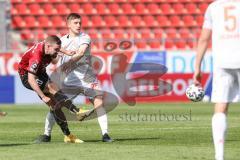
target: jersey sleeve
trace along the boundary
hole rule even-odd
[[[90,36],[84,33],[83,33],[82,37],[80,41],[80,45],[85,44],[90,45],[91,41],[91,40]]]
[[[212,22],[211,9],[211,5],[209,5],[205,13],[204,17],[203,28],[206,29],[212,29]]]
[[[36,47],[35,47],[32,52],[32,56],[33,55],[29,60],[28,72],[29,71],[31,73],[36,74],[39,68],[40,64],[40,57],[41,59],[39,51],[40,53],[41,51]]]

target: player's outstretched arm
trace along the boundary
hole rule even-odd
[[[76,55],[75,53],[71,59],[71,61],[76,62],[81,59],[81,58],[84,54],[89,45],[87,44],[82,44],[82,46],[81,44],[79,48],[76,52]]]
[[[201,80],[201,66],[202,60],[205,54],[208,47],[209,42],[211,38],[211,30],[209,29],[203,29],[200,36],[197,47],[196,61],[195,64],[195,71],[193,77],[194,84],[195,84],[199,85]]]
[[[32,88],[39,96],[46,104],[48,104],[50,100],[50,98],[46,96],[45,95],[41,90],[38,85],[36,81],[36,76],[33,74],[29,72],[28,75],[28,82]]]
[[[66,50],[63,48],[62,49],[61,47],[60,52],[66,55],[72,56],[73,55],[77,52],[74,51]]]

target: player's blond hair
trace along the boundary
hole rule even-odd
[[[81,16],[77,13],[70,13],[67,17],[67,22],[71,20],[77,19],[81,19]]]

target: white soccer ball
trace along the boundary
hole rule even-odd
[[[204,97],[205,93],[204,89],[200,86],[197,86],[193,84],[189,86],[186,90],[186,95],[188,99],[194,102],[198,102],[202,100]]]

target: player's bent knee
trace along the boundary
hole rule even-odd
[[[226,103],[216,103],[215,106],[215,113],[227,113],[228,111],[228,105],[230,104]]]

